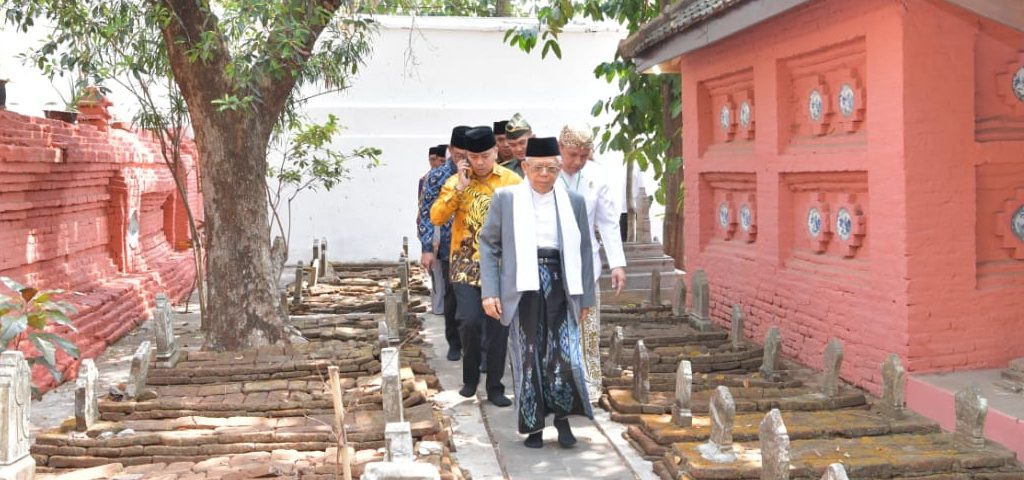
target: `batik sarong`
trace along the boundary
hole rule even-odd
[[[569,312],[570,302],[565,293],[559,264],[543,258],[539,266],[540,290],[523,293],[516,318],[510,326],[510,350],[512,358],[518,429],[524,435],[544,429],[546,415],[552,414],[559,418],[569,415],[583,415],[593,419],[585,378],[580,332],[576,312]]]
[[[590,400],[593,403],[598,401],[602,392],[602,375],[600,349],[600,293],[599,286],[595,285],[595,305],[590,309],[588,314],[581,324],[581,335],[586,378]]]

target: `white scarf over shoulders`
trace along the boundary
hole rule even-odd
[[[528,181],[509,187],[513,198],[513,218],[516,252],[516,285],[519,292],[535,291],[539,289],[536,216],[534,210],[533,191]],[[554,191],[561,245],[561,260],[566,278],[569,295],[583,295],[581,248],[581,235],[568,194],[564,187],[556,183]]]

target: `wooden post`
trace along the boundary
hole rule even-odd
[[[342,390],[340,385],[339,370],[337,366],[329,366],[328,371],[329,371],[330,385],[334,409],[335,427],[338,437],[338,445],[337,450],[338,454],[337,463],[342,464],[343,476],[343,480],[352,480],[351,463],[351,454],[347,440],[347,429],[345,425],[345,414],[342,395]]]

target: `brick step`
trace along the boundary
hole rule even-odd
[[[802,440],[795,440],[790,443],[790,479],[820,479],[830,463],[843,463],[850,478],[863,479],[985,479],[1018,480],[1024,479],[1024,471],[1015,460],[1014,453],[998,445],[990,443],[980,450],[958,446],[951,434],[936,433],[921,435],[893,435],[872,437]],[[738,459],[730,463],[716,463],[703,458],[696,449],[702,443],[675,443],[665,457],[665,466],[674,479],[760,479],[762,472],[759,442],[734,444]]]
[[[692,390],[697,391],[713,389],[718,386],[725,386],[731,389],[744,387],[769,388],[779,389],[786,388],[795,388],[804,386],[804,382],[796,378],[789,372],[779,380],[771,380],[763,378],[759,372],[734,374],[714,372],[715,373],[697,373],[692,376]],[[648,377],[650,385],[650,392],[675,392],[676,372],[670,373],[650,373]],[[603,385],[607,388],[616,388],[631,389],[633,384],[633,376],[631,372],[626,372],[618,377],[603,376]]]
[[[776,407],[783,411],[806,411],[829,410],[865,406],[868,400],[860,391],[853,389],[841,389],[838,395],[830,398],[809,388],[739,388],[730,388],[737,412],[766,412]],[[611,388],[600,400],[602,407],[611,412],[612,419],[622,423],[639,424],[641,414],[655,414],[670,413],[674,397],[674,393],[664,392],[651,392],[647,402],[641,404],[633,395],[632,390]],[[694,391],[691,397],[692,410],[696,413],[706,413],[714,390]]]
[[[55,468],[90,467],[115,461],[124,465],[136,465],[152,463],[198,462],[215,455],[271,452],[275,450],[322,451],[336,444],[333,431],[333,411],[320,415],[301,417],[267,418],[255,417],[183,417],[174,419],[125,421],[114,424],[100,424],[84,438],[71,433],[41,433],[30,451],[39,465]],[[384,412],[379,410],[350,411],[345,419],[349,443],[357,450],[383,448],[384,444]],[[431,404],[422,404],[405,410],[405,420],[410,422],[414,440],[433,439],[442,429],[441,412],[435,412]],[[104,431],[116,432],[111,438],[99,438]],[[134,433],[124,434],[129,428]]]
[[[648,347],[657,346],[702,345],[710,347],[717,347],[728,342],[728,333],[722,330],[716,330],[701,332],[687,326],[671,324],[659,324],[625,325],[614,323],[604,323],[602,330],[601,347],[610,347],[612,334],[617,326],[623,326],[623,345],[630,346],[635,345],[636,341],[642,339]],[[606,319],[602,313],[602,323]]]
[[[893,418],[871,410],[857,408],[827,411],[798,411],[783,413],[782,417],[791,440],[814,439],[841,437],[849,438],[901,434],[921,434],[940,433],[941,429],[936,423],[915,415],[909,415],[902,418]],[[627,426],[627,434],[632,443],[649,458],[662,457],[673,443],[708,441],[711,433],[711,419],[706,416],[694,416],[690,427],[678,427],[671,423],[671,415],[641,415],[640,424]],[[759,424],[764,416],[759,413],[747,414],[737,414],[734,419],[733,440],[739,442],[758,442]]]
[[[745,345],[742,350],[734,351],[726,345],[711,347],[699,344],[690,344],[686,345],[660,345],[648,347],[650,359],[650,373],[666,373],[675,372],[681,359],[691,361],[693,372],[698,373],[738,371],[743,372],[753,372],[759,369],[763,360],[763,350],[760,346],[752,345]],[[623,349],[620,367],[630,369],[633,365],[633,348]],[[602,364],[609,363],[608,352],[606,348],[602,353]]]
[[[274,417],[307,415],[331,412],[333,407],[329,393],[318,376],[311,376],[300,379],[277,380],[201,385],[158,386],[148,388],[155,393],[155,399],[140,401],[117,401],[107,397],[99,401],[100,417],[106,421],[141,420],[197,416],[227,417],[232,416],[261,416]],[[347,410],[379,410],[383,408],[379,378],[361,377],[358,382],[351,378],[341,379],[344,403]],[[437,378],[432,375],[414,376],[411,369],[403,368],[403,403],[406,408],[424,403],[427,397],[440,388]]]

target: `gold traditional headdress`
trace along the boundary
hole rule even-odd
[[[586,125],[578,125],[574,126],[566,125],[562,127],[559,136],[559,141],[563,146],[585,148],[592,148],[594,140],[594,132],[592,128]]]

